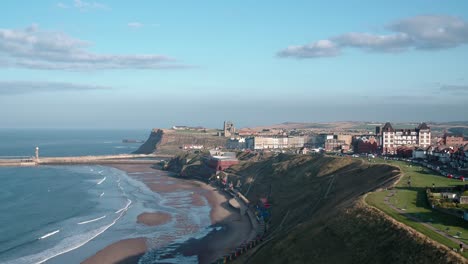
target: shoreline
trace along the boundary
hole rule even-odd
[[[199,239],[191,239],[175,246],[171,249],[173,254],[179,254],[187,257],[197,255],[199,263],[211,263],[217,259],[229,253],[235,248],[250,237],[254,231],[249,218],[245,215],[240,215],[239,211],[232,208],[228,203],[229,197],[221,191],[214,187],[194,179],[184,179],[173,177],[171,172],[154,169],[150,164],[105,164],[109,166],[124,171],[129,176],[143,183],[154,192],[162,194],[183,191],[192,192],[191,201],[192,206],[210,206],[210,218],[212,230],[205,236]],[[124,264],[137,263],[140,257],[144,255],[147,251],[156,249],[149,246],[148,238],[138,238],[118,241],[100,250],[95,254],[87,258],[83,263],[89,264],[106,263],[120,263]],[[149,226],[161,225],[171,220],[157,212],[142,212],[135,221],[135,225],[142,224]],[[173,243],[168,240],[168,244]]]

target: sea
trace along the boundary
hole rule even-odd
[[[16,264],[37,263],[80,263],[108,245],[123,239],[145,237],[153,240],[171,234],[179,242],[195,237],[202,237],[210,232],[209,206],[177,208],[171,206],[170,199],[180,200],[186,198],[190,193],[159,194],[152,191],[144,184],[132,178],[123,171],[110,167],[95,165],[76,165],[70,166],[0,167],[0,263]],[[117,154],[130,153],[138,148],[140,144],[122,143],[122,139],[134,139],[145,140],[150,130],[77,130],[55,129],[0,129],[0,156],[34,156],[35,147],[39,147],[40,156],[71,156]],[[136,217],[143,212],[163,212],[171,214],[175,220],[177,215],[190,215],[192,220],[201,227],[195,233],[179,232],[175,228],[174,220],[162,226],[152,227],[136,224]],[[174,256],[174,260],[166,260],[172,263],[197,263],[197,257]],[[146,262],[139,263],[152,263],[151,258],[145,258]],[[184,234],[178,237],[177,233]]]

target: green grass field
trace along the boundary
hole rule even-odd
[[[429,170],[418,166],[410,165],[405,162],[399,161],[388,161],[381,159],[376,159],[371,162],[382,163],[386,163],[400,167],[404,175],[400,180],[394,189],[396,192],[394,196],[390,197],[390,203],[400,209],[404,209],[406,214],[415,217],[424,222],[452,236],[462,233],[459,239],[468,244],[468,222],[460,218],[437,211],[432,209],[428,203],[426,197],[425,189],[433,184],[436,186],[446,186],[463,185],[463,182],[447,178],[440,176]],[[413,228],[431,238],[451,248],[458,248],[458,245],[445,237],[428,228],[421,223],[400,214],[383,202],[385,198],[390,194],[390,190],[383,190],[385,191],[370,193],[366,199],[367,203],[376,207],[395,219]],[[408,186],[408,179],[411,178],[411,187]],[[468,258],[468,252],[462,254]]]

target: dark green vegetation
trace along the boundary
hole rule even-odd
[[[389,185],[397,179],[399,174],[399,168],[385,164],[370,164],[359,159],[321,156],[296,156],[280,155],[274,158],[252,163],[243,163],[230,170],[244,180],[243,190],[249,199],[255,201],[261,197],[269,196],[272,207],[272,219],[268,241],[257,251],[248,256],[243,257],[239,262],[256,263],[462,263],[463,259],[457,256],[445,248],[440,247],[402,225],[393,221],[377,210],[365,205],[362,200],[362,195],[383,185]]]
[[[463,263],[464,259],[458,255],[411,230],[364,203],[362,198],[364,194],[379,187],[391,185],[398,177],[400,172],[397,167],[385,164],[371,164],[359,159],[322,156],[280,155],[268,158],[260,158],[254,154],[255,162],[245,161],[227,171],[232,182],[240,178],[243,183],[242,191],[254,204],[259,198],[267,197],[272,205],[272,217],[266,241],[260,248],[240,258],[239,263]]]
[[[240,258],[237,263],[466,263],[466,259],[446,247],[434,242],[431,238],[450,247],[457,247],[449,239],[428,230],[422,225],[406,218],[384,204],[386,191],[375,192],[368,196],[366,201],[381,210],[375,209],[364,202],[364,195],[376,189],[391,187],[400,176],[400,167],[404,170],[405,174],[397,186],[396,204],[419,217],[430,217],[433,224],[442,226],[450,221],[451,233],[458,233],[457,226],[465,224],[458,219],[442,214],[433,213],[430,209],[425,207],[425,197],[418,195],[420,186],[460,184],[459,182],[434,175],[415,167],[405,167],[406,163],[394,162],[387,164],[382,160],[370,163],[364,160],[346,157],[274,154],[270,153],[242,153],[238,155],[241,163],[226,170],[229,180],[235,183],[240,179],[242,183],[241,190],[253,204],[258,203],[260,198],[267,198],[272,206],[271,211],[272,215],[265,243]],[[210,175],[203,163],[202,154],[185,154],[179,156],[168,164],[167,168],[173,171],[180,172],[188,176]],[[402,186],[411,171],[413,189]],[[468,233],[463,231],[463,239]]]
[[[457,244],[432,230],[423,224],[423,222],[453,236],[460,232],[461,241],[468,244],[468,223],[460,218],[434,210],[430,206],[427,200],[426,193],[426,187],[431,187],[433,183],[437,187],[461,185],[466,183],[446,178],[435,174],[431,171],[418,166],[410,165],[405,162],[395,161],[386,161],[378,159],[376,162],[386,163],[400,167],[404,175],[394,188],[395,195],[389,198],[390,204],[400,209],[404,209],[407,216],[413,217],[421,221],[419,222],[398,213],[384,202],[385,197],[389,195],[390,190],[386,190],[369,194],[366,200],[368,203],[378,208],[397,220],[417,230],[427,236],[451,248],[458,248]],[[411,187],[408,186],[408,179],[411,178]],[[462,254],[467,258],[468,256],[466,252]]]

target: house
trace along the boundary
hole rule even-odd
[[[460,204],[468,204],[468,196],[460,196],[459,200]]]
[[[245,149],[247,148],[246,139],[244,138],[232,138],[227,141],[226,146],[227,149]]]
[[[210,150],[210,156],[207,162],[209,167],[217,171],[223,171],[228,168],[234,165],[239,164],[239,160],[236,157],[236,153],[234,152],[223,152],[215,150]]]
[[[353,149],[355,153],[369,153],[367,154],[373,153],[377,153],[378,149],[378,140],[374,137],[376,136],[359,136],[354,138],[353,143]]]
[[[458,146],[463,146],[464,142],[464,138],[463,135],[452,135],[445,133],[443,137],[443,144],[447,146],[457,147]]]
[[[428,160],[433,161],[438,161],[442,163],[447,164],[451,162],[451,156],[454,151],[454,149],[450,147],[440,146],[430,146],[426,151],[426,155]]]
[[[183,149],[186,150],[200,150],[204,148],[204,146],[203,145],[189,144],[185,144],[184,146],[183,144]]]
[[[426,150],[422,148],[415,148],[417,149],[413,150],[412,157],[414,159],[426,159]]]
[[[442,198],[449,199],[455,199],[457,195],[454,193],[444,192],[442,193],[441,194]]]
[[[299,154],[305,155],[309,153],[310,152],[308,148],[304,147],[299,150]]]

